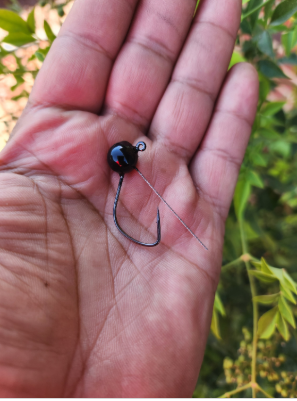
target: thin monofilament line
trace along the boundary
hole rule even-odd
[[[165,204],[173,213],[183,225],[191,234],[195,239],[197,239],[200,244],[207,250],[209,249],[202,243],[202,242],[193,232],[183,221],[178,215],[172,208],[165,200],[150,183],[138,169],[139,168],[135,167],[136,170],[143,179],[154,192]]]

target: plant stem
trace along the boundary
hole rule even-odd
[[[257,389],[261,392],[268,398],[275,398],[269,394],[265,391],[257,384]]]
[[[218,398],[229,398],[231,396],[241,392],[249,388],[251,388],[251,383],[249,383],[232,391],[228,392],[227,392]]]
[[[252,362],[252,373],[251,382],[256,384],[256,369],[257,347],[257,334],[258,312],[258,306],[256,301],[252,300],[253,306],[253,339]],[[248,254],[248,248],[243,225],[244,222],[242,218],[239,218],[239,223],[241,238],[242,246],[242,250],[244,254]],[[250,284],[252,299],[256,296],[256,289],[255,282],[253,276],[248,274]],[[252,392],[253,398],[256,398],[257,388],[258,387],[252,386]],[[248,273],[251,268],[249,261],[245,261],[245,265]]]
[[[222,265],[222,269],[227,269],[230,267],[237,266],[235,265],[239,264],[243,262],[254,261],[260,262],[258,261],[260,260],[247,253],[245,253],[238,258],[230,262],[223,266]]]
[[[266,2],[262,3],[245,14],[242,15],[241,20],[241,21],[243,20],[254,13],[255,12],[259,10],[271,1],[273,0],[267,0]]]
[[[241,255],[240,257],[236,259],[231,262],[226,264],[227,265],[222,266],[222,269],[226,269],[230,267],[235,266],[238,264],[242,263],[243,261]]]

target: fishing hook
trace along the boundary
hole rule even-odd
[[[108,153],[107,158],[108,163],[112,170],[116,171],[120,174],[120,178],[113,208],[113,216],[115,224],[119,231],[127,238],[137,244],[149,247],[153,247],[159,244],[161,240],[161,228],[159,208],[157,210],[157,240],[153,243],[145,243],[137,240],[128,235],[120,226],[117,220],[116,213],[117,206],[122,185],[123,184],[124,174],[133,170],[136,170],[143,179],[173,213],[183,225],[200,244],[207,250],[208,249],[202,242],[177,214],[166,201],[149,182],[139,170],[136,166],[138,159],[138,152],[146,150],[146,144],[141,141],[135,146],[126,141],[117,143],[111,147]]]

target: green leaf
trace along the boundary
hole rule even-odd
[[[3,40],[3,42],[19,47],[29,43],[35,42],[36,40],[33,36],[19,32],[12,32],[14,33],[9,33]]]
[[[220,333],[219,322],[219,317],[217,311],[213,310],[213,312],[211,324],[211,330],[217,339],[221,339]]]
[[[26,34],[30,34],[31,32],[29,26],[19,15],[12,11],[4,9],[0,9],[0,28],[1,28],[10,33],[17,32],[22,32]]]
[[[294,327],[292,328],[296,328],[295,321],[292,311],[290,307],[284,297],[281,295],[278,302],[278,307],[280,312],[284,319],[285,319]]]
[[[285,320],[284,320],[282,316],[278,311],[276,319],[276,324],[278,329],[280,333],[286,342],[287,341],[288,341],[290,337],[290,336],[287,324]]]
[[[261,259],[261,268],[262,272],[269,274],[272,274],[273,272],[271,268],[267,263],[263,257]]]
[[[243,5],[250,1],[251,0],[242,0],[242,3]]]
[[[59,16],[62,17],[66,14],[65,13],[62,5],[61,4],[58,8],[57,6],[57,11]]]
[[[257,4],[254,8],[253,5],[254,2],[252,3],[251,1],[250,4],[252,4],[252,8],[248,7],[248,10],[242,15],[241,20],[242,21],[246,18],[250,16],[256,12],[258,12],[259,13],[262,7],[266,5],[272,1],[274,0],[268,0],[264,3],[262,5],[262,0],[261,0],[256,3],[260,3],[261,4]]]
[[[235,191],[234,198],[234,202],[235,212],[237,216],[238,219],[241,219],[245,210],[247,203],[251,193],[251,187],[250,183],[246,180],[244,179],[240,179],[237,184]]]
[[[283,282],[284,279],[283,274],[283,270],[279,268],[274,268],[276,267],[269,266],[266,264],[274,277],[281,282]]]
[[[255,40],[260,51],[265,54],[272,58],[274,58],[274,53],[272,43],[272,39],[268,31],[263,31],[260,35],[256,36]]]
[[[38,60],[42,62],[45,60],[45,56],[40,52],[39,51],[35,52],[35,55]]]
[[[265,116],[271,116],[275,114],[282,109],[286,102],[271,102],[264,105],[261,110],[261,114]]]
[[[273,62],[270,60],[260,60],[258,63],[258,67],[261,73],[267,77],[270,78],[288,78],[283,72],[278,65]]]
[[[271,89],[271,84],[269,79],[264,76],[262,75],[264,74],[259,73],[260,84],[259,89],[259,98],[261,103],[263,103],[266,99]]]
[[[48,53],[50,49],[50,46],[49,46],[45,48],[44,49],[40,48],[34,53],[36,54],[34,54],[37,59],[42,62],[44,61],[46,56]]]
[[[51,43],[56,39],[56,35],[53,32],[50,26],[46,20],[44,22],[44,29],[46,34],[48,38]]]
[[[278,306],[275,306],[274,308],[263,314],[260,318],[258,322],[258,336],[263,339],[267,339],[271,337],[275,330],[276,325],[276,321],[278,309]]]
[[[258,303],[266,305],[272,304],[277,301],[278,297],[279,297],[279,293],[274,294],[266,295],[265,295],[253,297],[253,300],[257,302]]]
[[[270,150],[276,153],[285,158],[287,158],[290,156],[291,152],[291,144],[285,141],[279,140],[269,145]]]
[[[255,270],[251,270],[250,269],[249,274],[255,277],[261,281],[267,283],[271,283],[277,280],[276,279],[276,278],[271,275]]]
[[[261,272],[262,266],[261,262],[257,262],[253,261],[251,262],[259,272],[260,270]]]
[[[270,23],[272,26],[281,24],[288,20],[297,10],[297,0],[284,0],[276,7],[272,15]]]
[[[297,291],[296,284],[294,281],[286,271],[286,270],[283,269],[283,273],[285,285],[292,291],[297,295]]]
[[[232,55],[231,60],[229,65],[229,69],[234,65],[241,62],[245,62],[246,60],[241,54],[235,51],[234,51]]]
[[[257,187],[262,188],[264,188],[264,184],[259,174],[254,171],[250,170],[247,175],[247,178],[250,184]]]
[[[32,33],[35,33],[36,26],[35,23],[35,8],[33,8],[29,14],[27,19],[27,23]]]
[[[272,13],[272,9],[274,4],[274,0],[273,2],[269,2],[269,3],[265,5],[264,10],[264,17],[265,25],[267,25],[267,21],[269,17],[270,17]]]
[[[258,153],[254,153],[252,159],[254,165],[259,166],[266,167],[267,165],[267,161],[263,156],[262,154]]]
[[[216,310],[223,316],[227,315],[226,314],[224,307],[218,293],[216,292],[215,296],[214,305],[215,310]]]
[[[261,137],[267,139],[271,141],[274,140],[279,140],[281,138],[280,134],[276,132],[276,131],[269,127],[269,129],[265,128],[261,128],[257,130],[257,131]]]
[[[296,301],[291,291],[287,288],[281,283],[280,282],[280,287],[282,295],[288,300],[294,304],[296,304]]]

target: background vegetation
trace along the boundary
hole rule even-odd
[[[209,338],[204,361],[194,397],[231,397],[234,393],[238,397],[262,396],[287,397],[297,397],[297,333],[295,329],[297,282],[297,109],[297,53],[297,0],[243,0],[242,20],[231,64],[246,60],[255,65],[259,73],[260,91],[258,111],[249,145],[241,171],[232,206],[227,222],[222,274],[215,302],[211,333]],[[73,1],[41,0],[35,8],[23,9],[17,0],[9,0],[9,9],[0,9],[0,94],[1,102],[0,111],[1,147],[3,147],[14,124],[23,109],[37,73]]]

